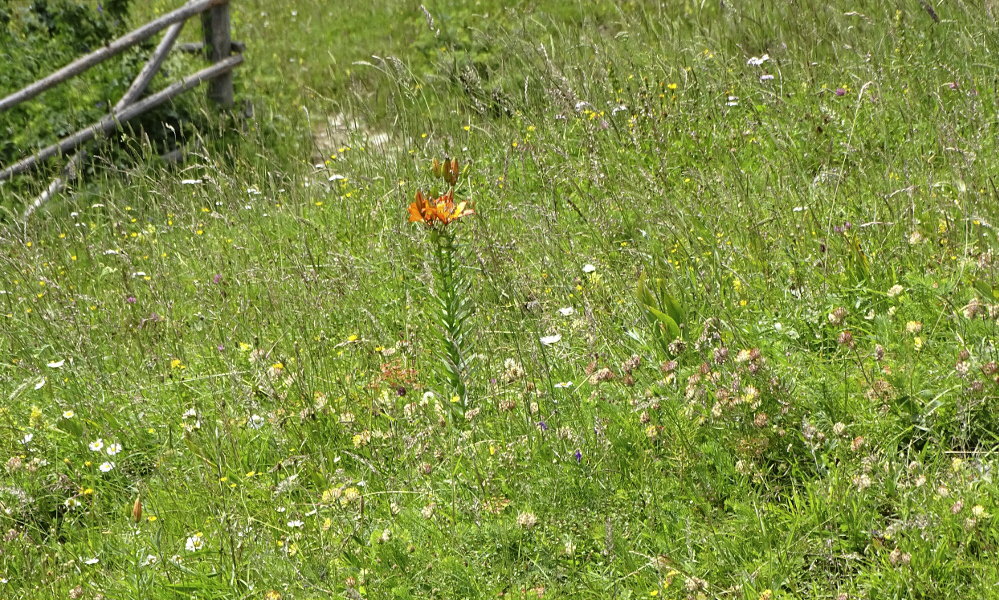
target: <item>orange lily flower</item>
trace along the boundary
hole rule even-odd
[[[410,215],[409,222],[423,222],[429,225],[428,216],[432,219],[432,211],[430,203],[426,199],[420,190],[418,190],[414,202],[410,204],[408,210]]]
[[[426,199],[421,190],[417,192],[414,202],[409,206],[409,222],[422,222],[431,227],[438,223],[446,225],[462,217],[474,214],[474,210],[468,207],[468,202],[464,200],[455,205],[452,189],[449,192],[435,199]]]

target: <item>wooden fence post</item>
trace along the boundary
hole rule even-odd
[[[214,64],[229,58],[232,52],[229,3],[227,2],[202,13],[202,22],[204,34],[206,58]],[[209,83],[208,98],[222,108],[231,108],[234,102],[233,73],[229,70]]]

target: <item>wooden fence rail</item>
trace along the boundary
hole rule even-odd
[[[229,12],[229,0],[189,0],[184,6],[148,23],[28,86],[0,100],[0,113],[22,103],[112,57],[166,29],[164,36],[157,48],[124,95],[115,105],[109,114],[97,122],[1,170],[0,182],[30,170],[41,162],[72,151],[92,139],[112,133],[123,123],[205,82],[210,82],[208,97],[224,109],[233,105],[233,69],[244,61],[241,54],[232,54],[234,50],[242,52],[244,45],[231,40]],[[139,100],[171,51],[186,21],[201,13],[205,41],[201,44],[187,44],[183,50],[204,51],[212,66],[197,72],[144,99]],[[25,218],[76,177],[82,152],[72,158],[59,177],[26,209]]]
[[[145,40],[173,24],[184,21],[211,8],[228,2],[230,0],[192,0],[188,4],[157,19],[116,40],[17,92],[0,100],[0,112],[3,112],[71,78]]]

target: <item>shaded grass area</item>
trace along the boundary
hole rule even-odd
[[[235,37],[248,43],[248,63],[237,79],[256,116],[245,124],[223,120],[182,168],[110,170],[20,228],[4,228],[0,306],[4,435],[2,597],[436,597],[889,598],[992,595],[995,580],[996,304],[993,165],[995,98],[991,4],[952,3],[931,15],[917,4],[659,6],[645,2],[430,3],[420,7],[385,1],[347,6],[304,1],[235,3]],[[469,170],[457,193],[475,204],[476,216],[455,224],[476,310],[469,407],[450,401],[436,374],[437,333],[428,317],[432,256],[423,231],[404,220],[415,189],[431,187],[430,160],[455,155]],[[641,274],[684,307],[682,343],[666,344],[634,295]],[[144,509],[139,524],[130,516],[137,495]]]

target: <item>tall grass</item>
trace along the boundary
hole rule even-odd
[[[1,598],[156,598],[484,597],[846,598],[992,597],[995,580],[996,325],[994,127],[993,5],[958,2],[934,7],[938,22],[919,3],[729,4],[435,2],[419,7],[387,0],[339,5],[311,0],[282,4],[246,0],[234,3],[235,38],[247,41],[247,64],[236,78],[255,118],[221,119],[179,168],[141,161],[127,172],[108,168],[18,226],[0,229],[3,436]],[[405,213],[416,189],[432,186],[431,160],[454,156],[469,170],[463,191],[477,214],[459,222],[476,353],[465,405],[433,391],[440,332],[429,317],[435,258]],[[650,287],[672,296],[685,314],[679,340],[667,339],[635,293],[642,274]]]

